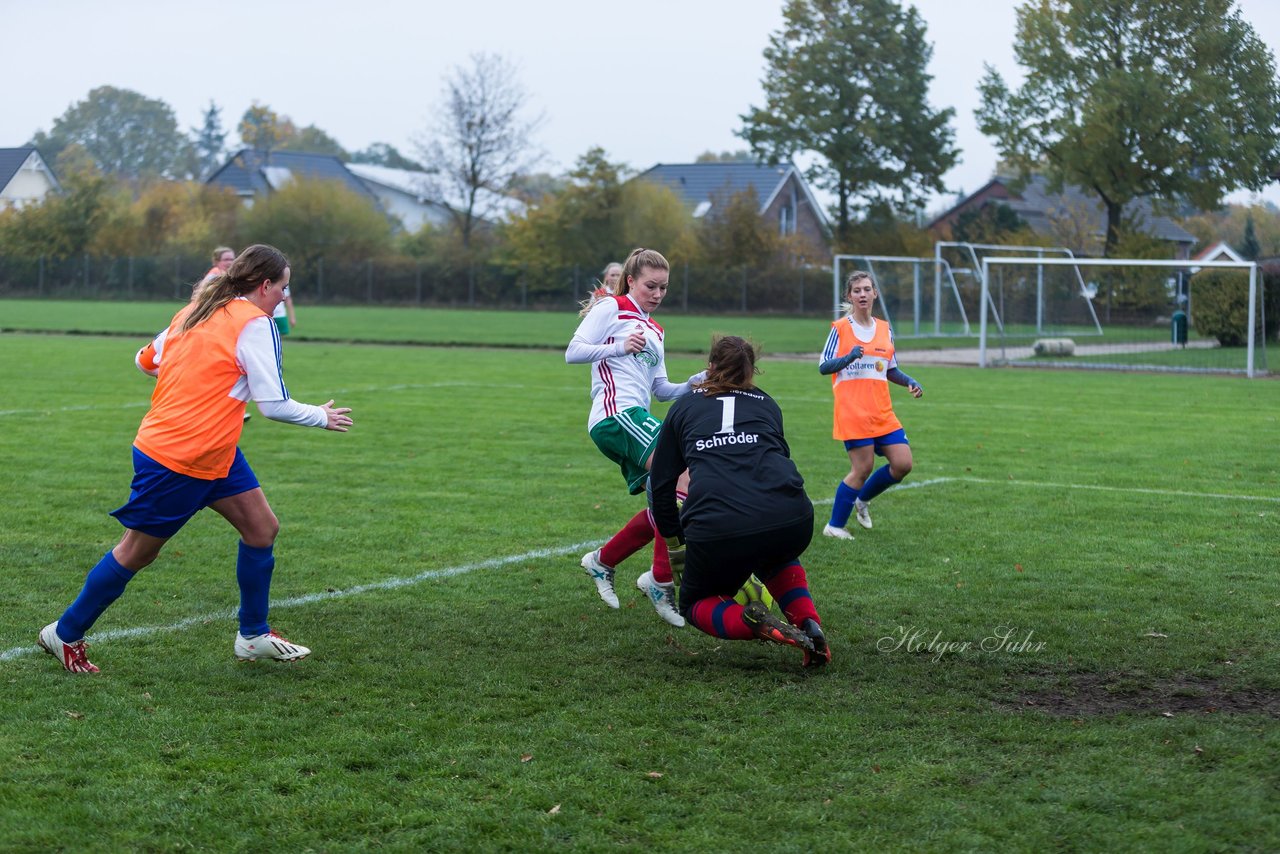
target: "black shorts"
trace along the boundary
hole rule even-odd
[[[686,543],[686,558],[679,594],[679,610],[687,618],[694,602],[712,596],[733,596],[753,574],[763,582],[778,572],[797,561],[809,545],[813,535],[813,520],[811,516],[781,528],[729,538],[698,542],[692,539]]]

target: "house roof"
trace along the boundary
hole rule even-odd
[[[34,146],[24,146],[15,148],[0,148],[0,189],[5,188],[27,161],[33,153],[39,158],[40,163],[48,174],[55,187],[60,186],[52,171]]]
[[[206,179],[206,183],[229,187],[241,196],[254,195],[276,189],[296,176],[320,180],[336,180],[354,192],[372,198],[373,194],[337,157],[330,155],[288,151],[274,151],[268,152],[252,149],[241,149]]]
[[[375,164],[349,163],[344,167],[361,179],[417,197],[421,201],[426,202],[430,175],[424,172],[394,168]]]
[[[1228,244],[1224,241],[1218,241],[1204,249],[1192,257],[1192,260],[1199,261],[1228,260],[1242,263],[1246,260],[1241,256]]]
[[[1015,191],[1016,179],[1008,176],[997,176],[977,191],[959,202],[930,223],[931,228],[965,208],[974,198],[982,195],[995,185],[1001,185],[1010,195],[999,202],[1007,205],[1035,232],[1043,234],[1054,232],[1052,218],[1080,211],[1093,213],[1098,235],[1105,232],[1105,210],[1097,196],[1076,185],[1065,185],[1060,193],[1049,193],[1047,177],[1033,174],[1019,191]],[[1149,198],[1133,200],[1123,210],[1149,233],[1160,239],[1172,242],[1194,244],[1197,238],[1168,217],[1156,214]]]
[[[422,171],[401,169],[373,164],[347,163],[344,167],[363,181],[395,190],[415,198],[418,203],[449,210],[449,206],[430,198],[432,175]],[[518,214],[524,211],[525,205],[517,199],[482,189],[477,192],[477,208],[499,217]]]
[[[753,161],[716,161],[711,162],[680,164],[659,164],[640,174],[637,178],[654,181],[670,187],[699,216],[704,215],[714,203],[716,197],[729,197],[753,188],[760,203],[760,212],[767,210],[792,175],[796,177],[807,202],[821,221],[825,223],[825,214],[813,196],[798,169],[791,163],[774,165]]]

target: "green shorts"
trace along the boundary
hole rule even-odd
[[[277,326],[280,336],[287,336],[290,332],[290,324],[287,316],[275,316],[273,319]]]
[[[662,422],[642,407],[636,406],[625,410],[617,415],[602,420],[590,432],[591,438],[602,453],[620,466],[621,472],[628,485],[630,494],[638,494],[644,490],[648,472],[645,464],[652,453]]]

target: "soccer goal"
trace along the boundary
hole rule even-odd
[[[1128,370],[1233,373],[1251,377],[1267,373],[1263,311],[1263,281],[1256,264],[1248,262],[1048,257],[1026,253],[1020,256],[981,256],[977,277],[981,290],[978,313],[980,366],[1000,364]],[[1240,271],[1232,277],[1197,275],[1221,269]]]
[[[949,264],[945,259],[862,254],[838,254],[833,257],[833,315],[837,317],[841,314],[845,280],[853,269],[862,269],[871,274],[880,296],[873,312],[891,324],[896,338],[963,336],[971,336],[975,333],[970,324],[969,317]]]
[[[1034,322],[1037,335],[1045,332],[1047,319],[1051,316],[1056,324],[1070,323],[1074,335],[1102,335],[1102,329],[1088,294],[1087,285],[1078,265],[1065,265],[1067,274],[1046,279],[1041,269],[1037,271],[1033,289],[1029,287],[1019,288],[1016,297],[1024,301],[1033,300],[1034,311],[1022,311],[1022,306],[1009,307],[1018,315],[1014,323]],[[934,245],[935,276],[950,275],[956,292],[970,302],[976,315],[985,280],[982,262],[987,257],[1017,256],[1058,257],[1074,262],[1075,254],[1066,247],[938,241]],[[1006,294],[1001,280],[986,290],[985,306],[996,328],[1003,332],[1006,307],[1001,301]]]

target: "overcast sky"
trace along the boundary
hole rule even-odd
[[[6,80],[0,106],[0,148],[22,145],[96,86],[113,85],[168,102],[184,131],[198,125],[211,99],[221,108],[229,145],[240,144],[234,129],[245,109],[258,100],[300,125],[316,124],[352,151],[385,141],[413,156],[414,140],[431,124],[447,74],[478,51],[501,54],[516,64],[533,112],[545,116],[536,140],[546,154],[545,171],[562,172],[593,144],[635,169],[693,160],[701,151],[742,149],[740,115],[762,102],[763,48],[781,24],[782,0],[650,0],[623,4],[588,0],[366,0],[362,3],[303,0],[154,0],[0,0],[0,19],[4,24],[0,79]],[[1021,79],[1012,52],[1015,0],[915,0],[934,48],[932,104],[957,110],[953,125],[962,160],[945,178],[950,190],[976,191],[990,176],[997,156],[972,117],[984,61],[998,68],[1011,83]],[[1274,53],[1280,50],[1280,0],[1237,0],[1244,16]],[[1280,187],[1264,197],[1280,203]]]

